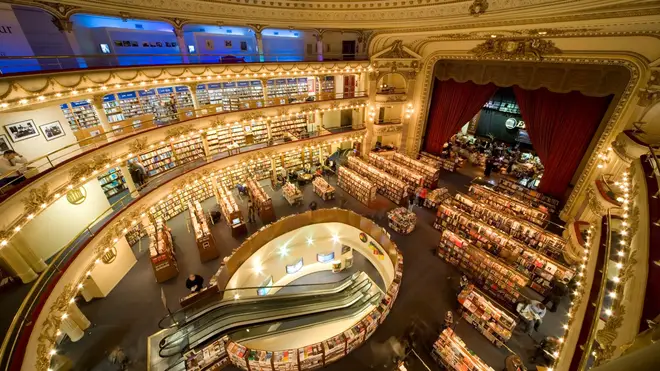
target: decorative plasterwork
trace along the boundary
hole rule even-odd
[[[604,151],[611,141],[610,136],[623,111],[627,106],[633,96],[633,92],[640,79],[640,66],[631,60],[618,58],[604,58],[561,56],[549,56],[542,59],[539,63],[552,63],[559,64],[566,63],[596,65],[618,65],[629,69],[630,77],[628,83],[603,130],[592,153],[599,153]],[[458,60],[493,60],[489,58],[480,58],[473,55],[469,56],[461,55],[443,55],[444,52],[436,52],[427,57],[424,66],[424,83],[421,92],[420,112],[417,117],[412,138],[412,151],[418,151],[421,147],[421,140],[428,112],[429,102],[431,98],[430,90],[432,85],[434,68],[436,62],[441,59]],[[596,156],[591,156],[568,199],[563,210],[571,210],[576,199],[586,185],[590,175],[596,167]],[[510,61],[529,62],[528,60],[512,57]]]
[[[470,5],[469,10],[470,15],[474,16],[478,16],[485,13],[488,9],[489,5],[487,0],[473,0],[473,3]]]
[[[54,197],[50,192],[50,183],[45,183],[37,187],[33,188],[29,190],[28,196],[22,199],[24,206],[24,213],[27,215],[34,215],[37,211],[41,209],[52,201]]]
[[[555,46],[554,41],[535,38],[529,39],[501,39],[497,38],[488,40],[469,51],[480,58],[487,58],[508,60],[515,58],[522,59],[541,60],[544,55],[553,54],[561,54],[561,50]]]
[[[373,135],[393,134],[400,133],[403,131],[403,126],[402,124],[398,124],[382,125],[374,124],[373,127]]]
[[[588,203],[589,207],[594,214],[600,217],[607,214],[607,209],[602,205],[598,196],[598,191],[594,185],[591,185],[586,191],[586,196]]]

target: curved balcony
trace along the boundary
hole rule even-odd
[[[69,283],[81,281],[94,265],[109,243],[123,237],[127,232],[126,228],[135,224],[136,219],[145,219],[147,210],[185,184],[229,171],[239,166],[247,165],[249,161],[260,156],[282,154],[301,149],[301,146],[312,147],[323,147],[330,143],[360,140],[365,133],[364,129],[340,128],[334,133],[325,130],[296,140],[274,144],[266,147],[246,148],[228,153],[220,158],[202,159],[179,167],[153,180],[142,190],[133,192],[119,200],[108,209],[103,211],[98,217],[60,250],[34,284],[19,308],[6,334],[1,350],[0,369],[19,369],[23,360],[47,356],[47,354],[39,351],[45,344],[52,347],[49,341],[54,341],[52,323],[56,304],[62,295],[75,295],[78,291]]]

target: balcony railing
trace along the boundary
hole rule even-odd
[[[377,94],[382,95],[407,94],[406,93],[406,88],[385,87],[381,87],[377,90]]]
[[[399,118],[393,118],[389,119],[379,119],[376,125],[384,125],[382,126],[389,125],[395,125],[402,124],[402,120]]]
[[[0,175],[0,184],[4,183],[0,188],[0,201],[28,185],[47,172],[61,164],[68,162],[86,153],[107,145],[113,141],[149,131],[159,127],[194,119],[213,116],[226,113],[232,113],[272,107],[282,105],[277,103],[281,100],[274,98],[267,100],[252,101],[261,103],[261,107],[219,112],[212,108],[186,109],[179,113],[140,122],[139,126],[133,123],[131,119],[124,120],[126,124],[113,123],[113,129],[93,137],[84,139],[68,145],[32,160],[26,165],[30,172],[39,174],[26,180],[20,177],[16,177],[15,173]],[[277,97],[286,99],[286,105],[311,103],[330,100],[360,98],[367,96],[366,92],[359,91],[348,93],[322,93],[312,101],[306,96]]]
[[[301,62],[344,61],[363,61],[368,59],[367,54],[355,54],[325,53],[321,56],[314,54],[261,54],[240,53],[236,54],[109,54],[75,55],[31,56],[20,56],[0,57],[0,75],[7,75],[31,73],[37,73],[41,71],[59,71],[116,67],[166,65],[189,65],[214,63],[225,64],[262,63]]]
[[[97,234],[101,230],[111,223],[116,216],[128,206],[140,198],[145,196],[158,187],[178,176],[196,169],[205,165],[210,161],[214,161],[244,153],[261,150],[268,146],[264,143],[244,146],[207,157],[203,157],[196,160],[174,168],[151,179],[142,189],[127,194],[104,211],[59,251],[51,261],[46,269],[33,284],[31,289],[25,296],[8,329],[0,328],[5,334],[0,353],[0,370],[4,371],[18,369],[22,363],[25,349],[32,330],[32,326],[27,325],[36,321],[48,297],[70,264],[82,250]],[[339,127],[312,132],[294,141],[281,141],[268,147],[270,148],[294,142],[302,142],[310,139],[362,130],[349,127]]]

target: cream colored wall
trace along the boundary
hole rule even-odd
[[[111,291],[136,263],[137,260],[130,246],[125,238],[121,238],[116,244],[115,246],[117,253],[116,259],[110,264],[101,263],[97,264],[93,270],[90,278],[94,281],[100,292],[101,297],[107,296]]]
[[[65,197],[61,198],[29,222],[17,236],[22,243],[32,248],[36,254],[45,260],[51,257],[70,242],[90,224],[108,210],[110,205],[98,181],[94,179],[84,185],[87,195],[84,202],[79,205],[72,205]]]
[[[300,272],[295,278],[315,271],[332,269],[330,264],[321,264],[316,262],[316,254],[335,251],[335,259],[339,259],[342,244],[350,246],[356,251],[366,257],[376,268],[382,277],[386,287],[390,285],[394,277],[393,264],[389,256],[385,255],[383,261],[375,258],[369,247],[369,241],[373,241],[371,237],[366,243],[359,240],[360,230],[349,225],[338,223],[323,223],[306,226],[287,233],[271,241],[254,254],[241,266],[230,280],[226,287],[231,289],[245,287],[258,287],[268,276],[272,275],[275,285],[287,283],[291,281],[286,272],[285,265],[294,263],[302,256],[305,272]],[[288,252],[286,256],[280,255],[281,247],[286,245]],[[315,242],[312,246],[307,246],[307,240],[311,236]],[[340,238],[338,243],[333,241],[334,234]],[[255,270],[255,266],[261,268],[261,273]],[[384,253],[381,246],[377,245],[380,250]]]
[[[331,128],[340,127],[341,123],[341,112],[339,111],[329,111],[324,113],[323,120],[323,127],[327,128]]]
[[[58,105],[51,105],[51,106],[28,110],[8,113],[0,113],[0,126],[3,127],[0,133],[9,136],[6,125],[28,120],[32,120],[40,135],[11,144],[15,151],[22,155],[29,161],[34,160],[42,156],[66,146],[77,142],[68,122],[62,111]],[[47,141],[39,126],[45,124],[50,123],[58,120],[66,136]],[[72,152],[80,146],[75,145],[74,149],[67,151],[65,155],[61,156],[55,156],[52,160],[54,165],[70,157]],[[48,160],[43,160],[34,165],[44,169],[50,167]]]

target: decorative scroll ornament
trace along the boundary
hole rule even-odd
[[[25,209],[25,214],[33,214],[50,203],[54,199],[53,195],[50,195],[49,186],[47,182],[39,186],[29,190],[28,196],[22,199]]]
[[[252,120],[257,120],[261,119],[265,116],[262,111],[256,111],[254,112],[250,112],[246,113],[241,116],[241,120],[251,121]]]
[[[134,153],[139,153],[149,148],[148,147],[147,143],[148,139],[145,135],[145,137],[137,138],[129,144],[129,150]]]
[[[380,135],[381,134],[399,133],[402,132],[403,125],[401,124],[395,124],[393,125],[374,125],[374,134]]]
[[[70,169],[69,172],[70,179],[74,182],[76,182],[92,175],[94,175],[94,171],[99,171],[111,163],[111,157],[106,153],[95,155],[91,161],[77,164]]]
[[[40,335],[38,336],[37,355],[35,365],[35,369],[39,371],[45,371],[50,369],[50,351],[55,348],[58,335],[58,331],[61,326],[63,318],[63,314],[67,312],[68,307],[70,304],[70,299],[73,298],[76,292],[73,284],[70,283],[65,285],[63,290],[50,308],[47,318],[43,323]]]
[[[169,139],[187,135],[189,133],[193,132],[194,130],[193,126],[191,125],[184,125],[186,126],[182,126],[169,129],[166,133],[166,137],[169,141]]]
[[[278,108],[277,111],[277,116],[283,116],[287,115],[288,111],[288,109],[286,108]]]
[[[561,50],[555,46],[553,41],[534,38],[530,39],[492,39],[488,40],[469,51],[481,58],[508,59],[524,58],[526,59],[541,60],[544,55],[551,54],[561,54]]]
[[[599,216],[603,216],[607,213],[606,209],[603,207],[598,199],[597,194],[598,191],[596,190],[595,186],[592,186],[587,189],[586,193],[587,201],[588,199],[588,204],[592,212]]]
[[[660,100],[660,90],[656,90],[651,88],[640,88],[638,91],[638,97],[639,99],[637,104],[642,107],[646,107],[650,106],[659,100]]]
[[[615,139],[615,140],[611,142],[611,146],[615,154],[619,156],[624,161],[629,164],[635,159],[629,155],[626,149],[626,148],[625,144],[620,141],[619,136]],[[631,169],[633,168],[635,167],[631,167]]]
[[[471,4],[469,8],[469,12],[471,15],[476,17],[480,15],[485,13],[489,6],[487,0],[474,0],[472,4]]]

